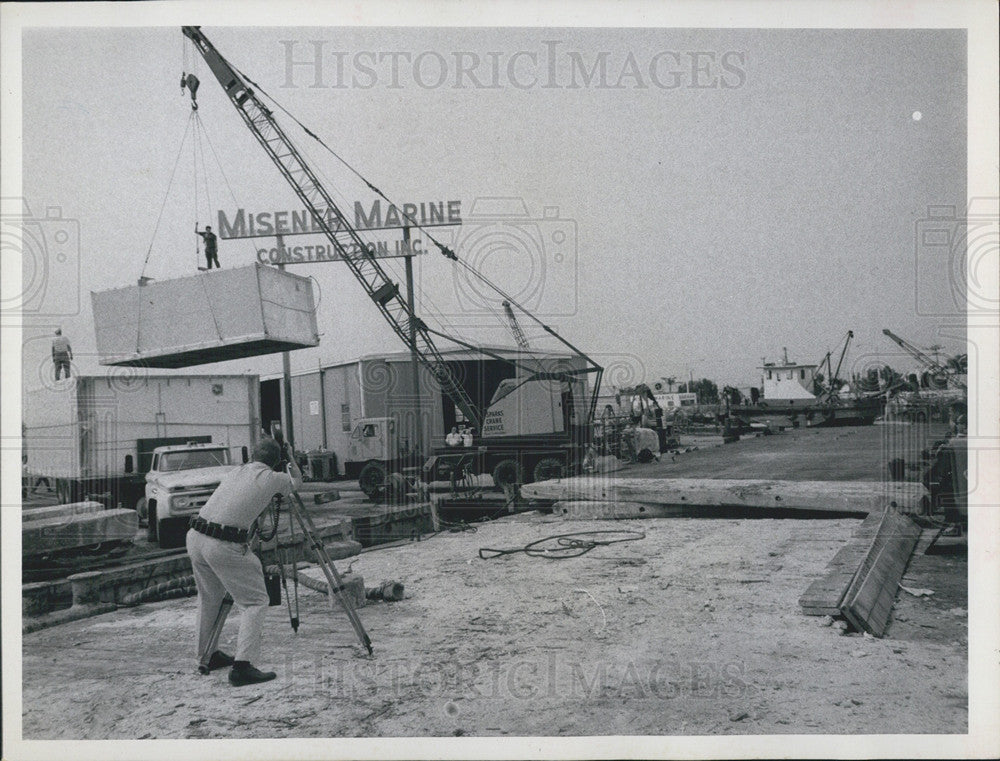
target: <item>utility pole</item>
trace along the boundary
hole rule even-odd
[[[284,423],[283,430],[285,441],[294,446],[295,441],[292,409],[291,388],[290,355],[289,351],[283,351],[282,356],[283,380],[282,386],[283,392],[283,401]],[[284,237],[279,234],[276,238],[276,243],[279,254],[284,250]],[[284,271],[286,266],[282,263],[278,263],[279,270]]]
[[[424,452],[423,429],[421,411],[421,401],[419,377],[419,366],[416,330],[416,319],[414,285],[410,226],[403,226],[403,233],[404,248],[406,252],[404,259],[409,317],[410,368],[412,381],[414,420],[414,434],[416,441],[411,445],[411,449],[419,449],[420,453]]]

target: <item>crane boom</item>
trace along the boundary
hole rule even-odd
[[[838,378],[841,368],[849,347],[850,343],[853,338],[853,331],[849,330],[846,337],[843,348],[840,355],[836,369],[832,374],[830,381],[831,389]],[[828,356],[828,364],[829,362],[829,354]]]
[[[933,373],[948,377],[952,377],[952,381],[961,388],[966,389],[966,384],[953,377],[953,374],[945,367],[926,354],[914,345],[887,329],[883,329],[883,333]]]
[[[422,364],[428,368],[442,389],[477,428],[482,426],[482,414],[453,374],[435,345],[427,326],[414,314],[368,246],[348,220],[265,105],[237,70],[231,66],[197,26],[183,26],[182,31],[193,43],[206,62],[244,122],[310,213],[317,225],[373,301],[396,334],[412,349]]]
[[[519,348],[525,351],[529,350],[530,346],[522,329],[517,321],[511,306],[510,302],[505,300],[502,304],[508,319],[512,333]]]

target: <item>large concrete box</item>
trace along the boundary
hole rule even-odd
[[[255,263],[249,267],[208,271],[194,276],[161,281],[91,294],[100,363],[104,365],[178,368],[316,346],[319,341],[311,281],[307,278]]]

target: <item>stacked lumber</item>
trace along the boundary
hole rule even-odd
[[[868,552],[882,519],[884,513],[872,512],[856,528],[848,542],[835,554],[828,564],[824,576],[813,581],[799,600],[799,604],[803,614],[818,616],[839,616],[842,603],[847,589]]]
[[[75,550],[105,543],[131,543],[138,530],[138,516],[134,510],[124,509],[105,510],[101,503],[90,501],[55,506],[24,510],[22,514],[22,553],[25,558]]]
[[[870,548],[846,592],[840,611],[856,630],[867,632],[877,637],[883,636],[887,627],[900,582],[921,534],[921,529],[909,517],[887,509]]]
[[[739,507],[781,509],[862,514],[880,512],[886,504],[893,510],[907,512],[917,510],[925,491],[921,484],[904,482],[850,481],[797,481],[750,479],[618,478],[580,476],[527,484],[521,487],[522,495],[528,498],[570,502],[632,503],[646,505],[667,505],[691,507]]]
[[[805,615],[844,616],[854,629],[880,637],[884,635],[901,579],[921,534],[921,529],[908,516],[890,508],[878,513],[873,513],[858,527],[851,539],[831,560],[824,576],[813,581],[798,602]]]

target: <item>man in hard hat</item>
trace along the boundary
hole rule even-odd
[[[302,485],[301,474],[286,444],[284,454],[287,465],[284,470],[278,470],[283,459],[281,446],[271,438],[265,438],[255,447],[253,460],[227,474],[192,523],[185,540],[198,593],[198,629],[200,669],[203,673],[232,665],[229,677],[231,685],[241,686],[269,681],[275,678],[276,673],[259,671],[253,664],[259,661],[264,617],[269,603],[260,560],[250,549],[251,527],[277,494],[286,497]],[[241,611],[239,631],[235,656],[230,656],[219,650],[209,653],[229,611],[227,592]]]
[[[55,380],[60,380],[61,372],[65,370],[65,378],[71,377],[70,365],[72,358],[72,350],[69,341],[63,336],[60,328],[55,329],[55,336],[52,342],[52,357],[55,369]]]
[[[206,226],[205,231],[199,231],[196,224],[195,232],[202,237],[205,247],[206,269],[211,269],[214,261],[215,268],[221,268],[217,256],[217,237],[212,231],[212,226]]]

